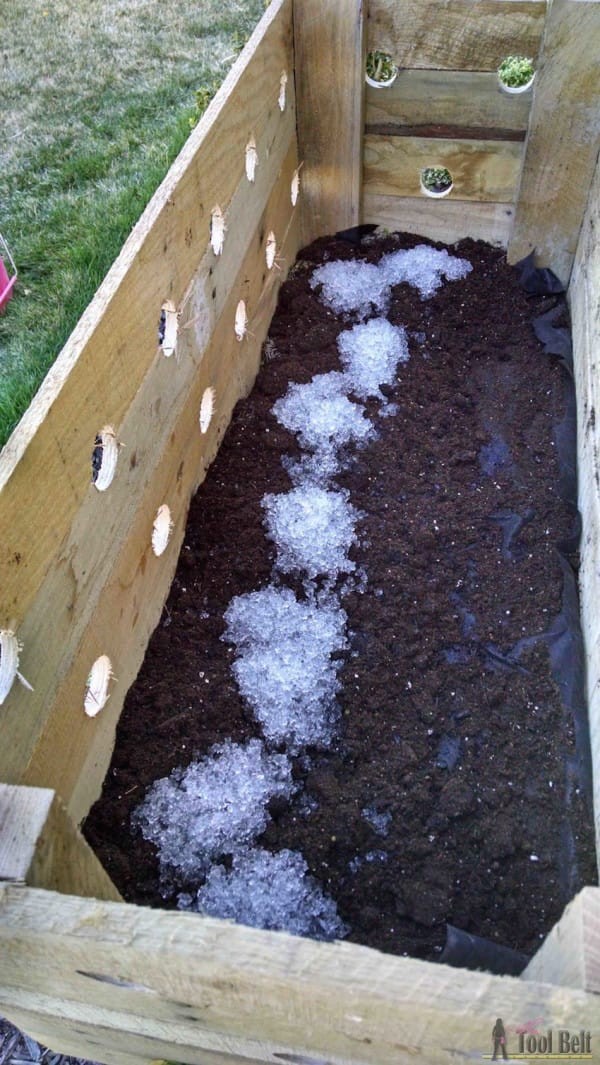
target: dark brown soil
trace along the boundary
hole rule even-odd
[[[542,352],[530,319],[551,306],[551,299],[525,296],[499,250],[467,240],[453,250],[475,266],[464,282],[448,282],[426,302],[407,284],[396,287],[389,319],[409,329],[411,360],[400,367],[397,385],[388,391],[399,412],[383,420],[377,402],[367,405],[380,433],[338,479],[363,514],[353,559],[368,572],[368,586],[342,600],[349,619],[350,649],[341,671],[343,723],[336,749],[296,761],[295,774],[305,782],[304,805],[275,803],[263,846],[299,849],[351,928],[349,939],[388,951],[432,958],[439,956],[447,923],[531,953],[579,887],[596,879],[591,820],[578,780],[573,780],[574,727],[551,677],[546,642],[531,642],[515,663],[510,651],[521,638],[543,633],[561,609],[562,575],[555,544],[571,533],[572,513],[559,497],[555,430],[565,411],[566,373]],[[296,441],[269,413],[290,382],[339,368],[335,338],[348,324],[321,304],[307,282],[313,265],[325,259],[359,257],[377,261],[382,252],[423,242],[396,234],[356,251],[346,242],[322,239],[306,250],[282,290],[254,393],[237,408],[217,459],[193,502],[177,575],[138,680],[128,696],[105,789],[84,830],[125,898],[139,903],[162,906],[154,848],[130,831],[130,815],[154,780],[191,761],[227,736],[236,741],[261,734],[230,673],[232,649],[222,641],[224,611],[233,596],[262,587],[270,579],[275,552],[264,533],[261,497],[291,487],[280,456],[297,453]],[[384,837],[361,815],[365,806],[394,815]],[[306,815],[306,795],[315,809]]]

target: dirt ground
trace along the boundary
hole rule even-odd
[[[298,848],[351,929],[348,939],[387,951],[435,959],[443,948],[446,922],[530,954],[581,885],[596,882],[591,816],[574,769],[574,726],[551,673],[546,641],[526,639],[546,632],[561,608],[562,571],[555,545],[572,532],[573,514],[560,498],[555,433],[565,409],[566,371],[536,341],[530,319],[551,306],[554,298],[526,296],[501,251],[467,240],[451,250],[474,264],[466,280],[447,283],[428,301],[405,283],[394,288],[389,320],[408,328],[411,357],[387,392],[398,412],[382,419],[377,401],[366,404],[379,433],[337,479],[363,514],[352,556],[368,575],[366,589],[345,595],[350,645],[340,670],[342,723],[334,749],[296,759],[293,773],[305,786],[299,798],[271,803],[272,822],[259,843],[271,849]],[[149,905],[175,905],[160,898],[154,847],[130,831],[130,815],[154,780],[191,761],[228,736],[238,742],[261,732],[239,695],[230,667],[234,650],[222,641],[223,614],[233,596],[263,587],[270,579],[275,551],[264,535],[262,496],[291,488],[280,457],[299,454],[295,438],[277,423],[270,410],[291,381],[309,381],[314,374],[340,369],[335,338],[349,323],[326,308],[308,284],[313,265],[336,257],[378,260],[382,252],[423,242],[417,238],[392,234],[357,250],[345,241],[321,240],[305,250],[282,290],[255,390],[237,409],[218,456],[192,505],[177,575],[138,680],[128,696],[103,794],[85,824],[86,835],[126,899]],[[377,828],[362,815],[365,807],[385,815]]]

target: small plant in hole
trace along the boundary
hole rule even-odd
[[[534,73],[534,68],[532,62],[529,58],[521,56],[508,56],[503,60],[498,69],[498,77],[503,84],[511,88],[519,88],[529,83],[533,77]]]
[[[444,167],[427,167],[421,171],[421,179],[424,187],[430,191],[438,194],[444,192],[452,186],[452,177],[448,169]]]
[[[393,79],[396,73],[396,67],[390,54],[376,50],[368,53],[366,63],[366,70],[368,77],[374,81],[384,83]]]

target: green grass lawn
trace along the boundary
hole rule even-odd
[[[0,227],[20,271],[15,293],[0,321],[0,446],[4,444],[190,131],[190,120],[197,118],[196,91],[202,89],[205,104],[222,80],[265,9],[263,0],[99,0],[4,0],[2,7],[0,98],[2,102],[0,200]]]

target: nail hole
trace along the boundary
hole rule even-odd
[[[103,709],[108,699],[108,689],[110,681],[113,675],[111,661],[108,656],[102,654],[93,664],[87,682],[87,688],[84,700],[84,710],[88,716],[93,717]]]
[[[240,342],[245,335],[247,328],[247,314],[245,300],[240,300],[236,308],[234,329],[237,338]]]
[[[159,320],[158,337],[159,345],[165,357],[170,357],[175,352],[178,327],[178,315],[175,306],[171,301],[168,300],[163,303]]]
[[[298,200],[300,187],[300,177],[299,168],[294,171],[291,183],[291,200],[292,206],[295,206]]]
[[[280,75],[278,104],[281,112],[284,112],[286,105],[286,99],[288,76],[285,70]]]
[[[158,509],[153,525],[152,540],[152,547],[154,554],[158,557],[163,554],[168,544],[173,526],[170,509],[167,504],[162,504]]]
[[[267,237],[266,246],[266,260],[269,270],[273,267],[275,261],[277,248],[275,235],[273,231],[270,231]]]
[[[224,216],[221,207],[217,205],[213,209],[211,213],[210,232],[210,240],[212,249],[215,255],[221,255],[223,248],[226,229]]]
[[[245,163],[246,175],[249,182],[255,182],[255,177],[256,169],[258,162],[258,154],[254,137],[252,137],[246,146],[245,153]]]
[[[421,191],[426,195],[435,198],[441,198],[449,194],[453,186],[453,179],[449,170],[445,167],[434,166],[422,169],[420,173],[420,183]]]
[[[105,491],[111,484],[115,474],[118,457],[118,446],[114,430],[111,426],[105,426],[95,437],[91,463],[92,467],[92,482],[98,491]]]
[[[201,432],[206,433],[212,420],[215,408],[215,401],[216,397],[214,388],[208,387],[204,392],[202,397],[199,416],[199,421]]]

